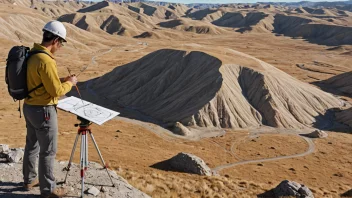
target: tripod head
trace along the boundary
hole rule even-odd
[[[75,127],[87,127],[91,125],[93,123],[91,122],[90,121],[83,118],[79,116],[77,116],[77,119],[81,122],[78,124],[74,124]]]

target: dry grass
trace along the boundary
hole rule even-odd
[[[193,175],[189,175],[177,173],[168,173],[166,176],[164,173],[157,171],[145,173],[140,173],[129,170],[124,170],[120,169],[118,173],[128,180],[132,185],[154,197],[202,197],[206,198],[215,197],[252,197],[268,189],[259,184],[252,182],[228,178],[228,176],[222,176],[204,177]]]
[[[284,179],[289,179],[307,185],[317,197],[336,197],[352,188],[352,163],[351,159],[352,147],[352,135],[334,132],[330,133],[328,138],[315,140],[316,150],[313,154],[301,158],[282,160],[264,163],[260,166],[253,164],[238,166],[224,170],[217,177],[208,177],[156,170],[149,166],[169,158],[180,152],[189,152],[201,157],[211,167],[238,161],[230,152],[232,143],[236,143],[235,153],[244,159],[257,158],[257,154],[267,157],[297,153],[305,150],[306,145],[299,140],[285,136],[261,136],[255,143],[248,139],[246,132],[227,133],[224,137],[219,137],[195,142],[178,139],[166,140],[155,134],[154,131],[132,123],[113,120],[101,126],[93,126],[94,133],[105,160],[122,176],[134,186],[155,197],[254,197],[276,186]],[[338,69],[338,73],[351,71],[351,56],[336,50],[326,50],[331,47],[312,44],[303,40],[263,33],[249,33],[241,34],[233,32],[225,35],[202,35],[180,31],[156,29],[152,33],[169,36],[158,39],[132,39],[125,37],[121,37],[101,35],[96,36],[84,31],[78,33],[73,40],[58,53],[57,63],[60,76],[68,75],[66,67],[70,67],[73,71],[78,71],[82,66],[90,64],[91,57],[113,47],[112,52],[96,58],[97,65],[91,65],[78,79],[83,81],[98,77],[110,71],[114,68],[136,60],[156,50],[166,48],[177,49],[189,51],[207,51],[212,55],[222,59],[224,63],[233,63],[233,55],[227,53],[224,49],[229,48],[254,56],[284,71],[297,79],[308,83],[333,77],[333,75],[304,70],[295,65],[303,62],[307,67],[317,69],[316,61],[329,65],[329,70]],[[18,104],[13,102],[8,95],[5,83],[2,79],[0,83],[0,126],[0,143],[8,144],[12,147],[24,147],[26,133],[24,120],[19,118],[17,110]],[[68,160],[76,133],[77,129],[73,127],[75,116],[59,111],[59,148],[57,156],[58,160]],[[5,65],[5,58],[11,46],[19,44],[19,41],[0,37],[0,67]],[[1,16],[9,14],[26,15],[32,10],[11,6],[1,7]],[[39,24],[35,35],[22,44],[30,46],[32,42],[38,42],[40,38],[41,27],[44,23],[45,16],[40,16],[43,24]],[[253,61],[238,59],[240,65],[256,66]],[[89,152],[90,160],[100,162],[97,155],[94,150]],[[0,78],[4,79],[4,70],[0,68]],[[350,46],[344,46],[346,52],[351,51]],[[352,102],[352,98],[344,97],[348,101]],[[118,128],[122,133],[115,133]],[[140,42],[148,43],[146,47]],[[37,23],[31,22],[30,27]],[[77,29],[71,26],[72,31]],[[39,20],[36,16],[32,18]],[[241,142],[244,137],[246,141]]]

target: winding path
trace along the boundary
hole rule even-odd
[[[310,138],[298,135],[296,135],[304,139],[308,144],[308,149],[303,153],[293,155],[285,156],[281,156],[277,157],[260,159],[252,160],[246,160],[228,164],[221,165],[213,168],[212,170],[216,173],[224,169],[234,167],[234,166],[246,164],[251,163],[256,163],[263,162],[274,161],[284,159],[288,159],[292,158],[301,157],[308,155],[314,152],[315,148],[315,146],[313,142]],[[286,132],[282,132],[283,134],[287,134]]]
[[[110,49],[100,54],[96,55],[91,58],[91,63],[81,69],[79,74],[76,76],[78,76],[86,70],[91,64],[95,65],[97,64],[95,60],[96,58],[96,57],[104,55],[111,52],[113,49],[114,48],[110,48]]]
[[[80,71],[81,73],[77,75],[79,75],[87,69],[91,64],[96,65],[97,65],[97,63],[95,59],[96,59],[96,57],[104,55],[111,52],[114,49],[118,47],[113,47],[108,50],[100,54],[96,55],[91,58],[91,63],[90,63],[86,66],[81,69]],[[124,48],[129,47],[133,47],[141,45],[145,46],[142,48],[137,49],[133,50],[127,50],[129,51],[124,50],[120,50],[118,51],[126,53],[131,52],[139,52],[137,51],[142,50],[146,48],[147,48],[148,44],[144,42],[139,42],[138,44],[134,45],[128,45],[124,46]]]
[[[286,156],[281,156],[277,157],[260,159],[239,161],[234,163],[220,165],[212,169],[213,173],[217,173],[224,169],[230,168],[235,166],[240,165],[252,163],[266,162],[271,161],[301,157],[308,155],[314,152],[315,148],[313,141],[309,138],[301,136],[297,133],[293,135],[295,135],[296,135],[304,139],[308,144],[308,148],[305,152],[297,154]],[[148,129],[157,135],[164,140],[167,141],[178,142],[173,138],[179,138],[181,137],[172,133],[160,126],[156,125],[150,126],[146,123],[139,121],[120,117],[119,120],[128,121]],[[232,143],[230,150],[228,150],[215,141],[210,140],[208,141],[223,149],[233,157],[237,159],[237,160],[241,160],[235,154],[233,150],[236,142]],[[85,70],[89,65],[93,64],[97,64],[95,60],[96,57],[106,54],[112,51],[113,49],[113,48],[101,54],[92,57],[91,63],[81,70]],[[270,134],[273,132],[266,131],[261,132],[252,132],[248,137],[264,134]],[[89,80],[85,86],[85,87],[90,94],[96,95],[93,90],[90,89],[89,86],[91,82]],[[288,130],[282,129],[275,132],[277,134],[293,134]],[[262,61],[253,57],[246,55],[248,57],[257,61],[264,67],[268,66]],[[237,54],[245,55],[239,52],[229,49],[231,52],[235,52]],[[135,52],[145,48],[135,50],[131,51],[123,51],[126,52]],[[188,139],[185,136],[180,138],[184,141]],[[133,110],[135,109],[130,109]]]

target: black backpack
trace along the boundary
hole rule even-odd
[[[27,60],[33,55],[39,53],[43,53],[47,54],[46,52],[41,50],[35,51],[30,51],[30,47],[20,46],[14,46],[9,52],[7,60],[6,67],[5,81],[8,86],[8,90],[9,94],[13,97],[14,101],[21,100],[27,98],[31,92],[32,92],[44,85],[41,84],[31,90],[28,90],[27,85]],[[20,105],[19,110],[20,112]],[[21,113],[20,116],[21,118]]]

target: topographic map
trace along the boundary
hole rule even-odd
[[[60,100],[57,107],[61,109],[72,113],[83,118],[99,125],[101,125],[105,122],[113,118],[118,115],[119,115],[119,112],[116,112],[111,110],[97,105],[87,101],[85,101],[73,96]]]

